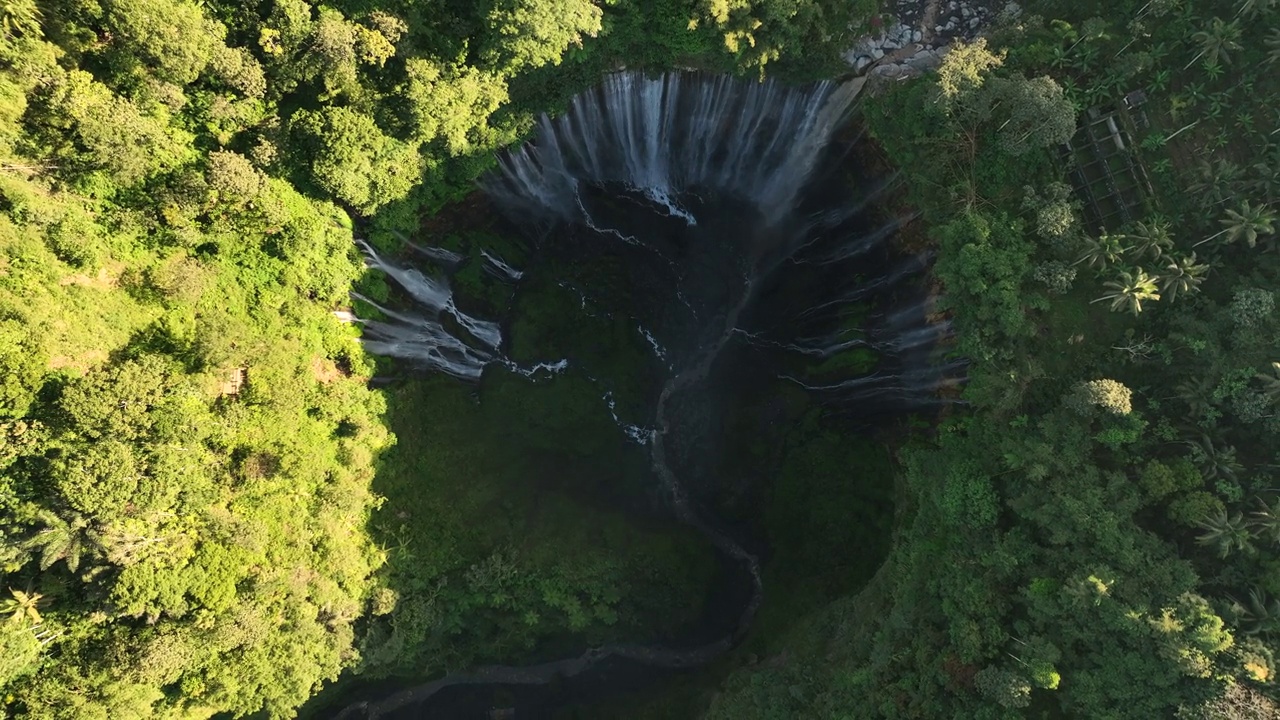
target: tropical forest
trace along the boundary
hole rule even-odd
[[[1280,0],[5,0],[0,3],[0,717],[16,720],[451,719],[628,720],[1280,720]]]

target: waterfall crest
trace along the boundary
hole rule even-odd
[[[779,222],[791,209],[832,136],[847,118],[860,85],[828,81],[804,88],[789,87],[771,80],[755,83],[724,76],[711,77],[677,73],[649,76],[632,71],[609,75],[598,89],[575,97],[568,112],[554,119],[542,116],[532,141],[500,159],[499,171],[486,184],[487,191],[503,205],[521,214],[550,215],[557,219],[594,224],[579,192],[582,184],[617,185],[641,194],[668,214],[694,224],[697,218],[678,203],[681,194],[706,190],[737,197],[755,206],[769,223]]]

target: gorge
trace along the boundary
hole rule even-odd
[[[524,263],[513,267],[496,249],[482,248],[479,254],[489,275],[516,288],[508,315],[519,314],[522,284],[551,281],[581,298],[580,311],[625,316],[651,350],[652,380],[620,376],[590,347],[606,339],[569,335],[531,349],[509,319],[483,319],[466,311],[451,282],[464,256],[452,250],[410,244],[412,263],[389,259],[362,242],[369,266],[385,273],[405,294],[394,310],[363,297],[382,317],[363,321],[365,348],[423,369],[478,383],[482,403],[488,373],[516,373],[536,382],[556,374],[580,374],[596,384],[616,423],[632,442],[645,446],[662,502],[679,522],[695,528],[740,579],[733,606],[702,630],[711,639],[679,645],[607,644],[568,658],[519,667],[487,666],[453,674],[385,697],[352,704],[338,717],[401,717],[396,712],[426,712],[438,691],[457,686],[537,686],[600,674],[606,664],[671,669],[697,667],[722,654],[745,635],[764,597],[760,558],[712,515],[717,484],[734,486],[735,480],[708,482],[726,448],[720,416],[741,387],[794,384],[813,396],[826,412],[859,423],[940,403],[939,389],[959,382],[964,364],[935,362],[936,348],[949,329],[930,312],[932,301],[917,281],[929,260],[896,251],[890,241],[907,218],[891,216],[880,206],[895,179],[874,176],[859,163],[861,137],[852,127],[860,82],[822,82],[805,88],[683,72],[652,76],[623,71],[607,77],[599,88],[576,97],[565,115],[541,118],[531,141],[505,154],[482,188],[522,237]],[[566,264],[584,269],[571,281],[553,275]],[[629,398],[619,416],[616,394]]]

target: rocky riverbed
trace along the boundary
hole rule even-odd
[[[880,79],[903,79],[916,76],[937,66],[951,44],[957,40],[969,41],[981,36],[990,26],[1005,17],[1017,17],[1022,10],[1017,3],[1000,0],[898,0],[892,7],[893,19],[881,24],[882,32],[866,36],[845,53],[844,58],[857,74]]]

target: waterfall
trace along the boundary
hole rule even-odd
[[[610,645],[561,660],[528,667],[484,667],[407,690],[371,707],[351,706],[344,715],[365,712],[371,717],[422,699],[449,685],[480,683],[543,684],[588,672],[606,657],[622,657],[656,667],[689,667],[709,661],[741,639],[764,596],[759,558],[702,517],[680,472],[683,453],[697,452],[697,438],[678,437],[682,403],[671,400],[702,387],[734,337],[745,338],[749,352],[797,353],[810,365],[857,348],[871,348],[890,360],[859,377],[778,375],[834,402],[870,404],[888,399],[919,406],[956,379],[960,364],[935,367],[929,353],[949,327],[925,323],[930,303],[899,302],[922,293],[901,287],[924,266],[919,258],[890,262],[886,240],[911,218],[901,217],[868,228],[862,210],[896,178],[868,184],[861,196],[807,204],[819,168],[828,167],[834,136],[851,112],[859,85],[831,81],[805,87],[678,73],[658,75],[624,72],[608,76],[599,88],[576,97],[562,117],[541,117],[529,142],[502,155],[482,187],[500,210],[523,230],[540,225],[542,250],[553,238],[612,253],[646,294],[633,300],[652,307],[629,318],[665,375],[649,424],[631,424],[619,416],[613,391],[602,381],[602,399],[614,421],[630,441],[648,448],[651,467],[676,518],[696,529],[748,578],[751,591],[728,636],[694,647]],[[382,271],[420,307],[419,313],[395,311],[373,304],[386,319],[364,321],[364,342],[369,351],[406,358],[466,380],[478,381],[490,365],[525,374],[567,371],[568,359],[522,368],[507,358],[500,324],[470,316],[458,309],[447,274],[396,266],[362,243],[369,265]],[[606,295],[593,295],[589,278],[555,283],[570,292],[584,316],[612,318]],[[767,296],[784,273],[800,273],[805,305],[774,308]],[[481,249],[486,269],[505,283],[520,284],[531,269],[517,270],[495,253]],[[870,299],[877,310],[862,328],[841,316],[847,306]],[[413,246],[446,271],[466,261],[461,255]],[[573,356],[575,371],[595,379]]]
[[[485,269],[491,271],[500,277],[508,281],[515,282],[519,280],[523,277],[523,271],[517,270],[500,258],[486,250],[480,250],[482,257],[488,262]]]
[[[758,208],[767,222],[775,223],[792,210],[797,196],[831,139],[850,111],[858,86],[848,83],[825,82],[808,88],[792,88],[770,80],[753,84],[732,78],[670,73],[654,76],[625,71],[608,76],[597,90],[577,96],[566,114],[554,119],[542,116],[532,141],[501,159],[498,173],[485,184],[491,196],[516,213],[594,224],[580,196],[581,184],[618,185],[642,195],[667,214],[694,225],[696,218],[679,203],[682,194],[704,188],[743,199]]]

